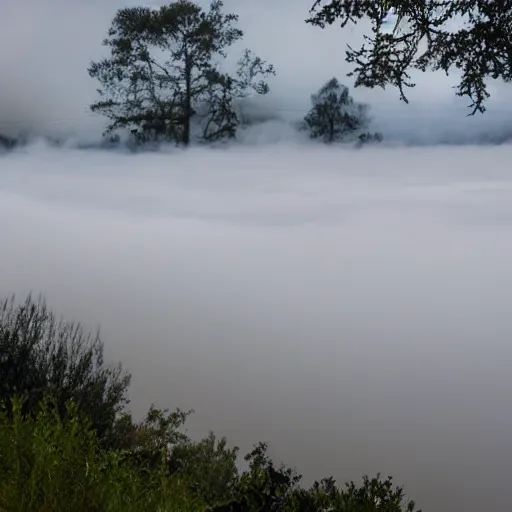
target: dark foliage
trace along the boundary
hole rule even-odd
[[[189,145],[192,134],[192,120],[197,120],[203,127],[203,139],[210,140],[235,136],[238,119],[232,103],[235,99],[243,96],[249,88],[260,94],[268,93],[268,84],[262,79],[274,73],[273,69],[247,50],[239,63],[239,71],[234,77],[220,71],[218,60],[226,57],[225,50],[243,37],[243,32],[235,26],[238,19],[237,14],[222,14],[222,1],[214,0],[207,11],[191,0],[176,0],[156,10],[148,7],[125,8],[118,11],[103,44],[110,50],[110,57],[91,64],[88,74],[99,81],[101,100],[91,105],[91,111],[100,113],[109,119],[107,133],[120,129],[129,129],[136,144],[157,143],[161,141],[174,141],[179,144]]]
[[[103,345],[99,337],[85,333],[80,324],[58,321],[42,299],[35,301],[29,296],[23,304],[17,304],[13,297],[0,303],[0,403],[7,407],[14,397],[25,396],[23,413],[33,414],[38,411],[40,401],[46,396],[52,396],[61,414],[65,414],[67,401],[74,400],[91,421],[100,438],[106,441],[112,435],[117,415],[127,402],[126,394],[130,379],[120,366],[105,366],[103,355]]]
[[[471,114],[485,111],[485,102],[489,96],[486,85],[487,79],[500,79],[510,83],[512,76],[512,0],[489,1],[471,0],[393,0],[385,2],[372,0],[330,0],[326,2],[316,0],[313,4],[310,17],[306,22],[323,28],[327,25],[338,23],[343,27],[350,23],[357,24],[363,17],[372,21],[372,35],[366,35],[364,44],[358,50],[349,46],[346,55],[346,61],[355,64],[354,71],[348,74],[356,76],[355,86],[376,87],[395,86],[399,89],[401,99],[407,102],[404,89],[415,85],[411,80],[410,70],[441,70],[448,74],[454,70],[462,72],[457,88],[457,96],[468,97],[471,101]],[[395,8],[398,18],[398,24],[393,34],[382,34],[382,22],[387,9]]]
[[[11,137],[4,135],[0,134],[0,150],[9,150],[14,148],[17,144],[17,140]]]
[[[340,488],[332,477],[316,482],[308,489],[301,486],[301,476],[295,470],[284,465],[277,466],[270,457],[265,443],[258,443],[245,458],[249,468],[241,472],[237,466],[238,448],[230,448],[225,438],[217,439],[213,433],[198,441],[192,441],[183,430],[190,411],[169,412],[151,406],[144,420],[135,424],[129,412],[121,410],[128,381],[118,368],[114,371],[104,368],[101,343],[95,338],[84,335],[79,325],[57,322],[43,301],[33,302],[30,296],[24,304],[16,306],[12,299],[4,302],[0,311],[0,399],[3,405],[0,409],[0,510],[26,512],[65,512],[69,510],[83,512],[415,512],[415,503],[407,500],[402,488],[393,486],[391,477],[385,479],[364,477],[361,485],[351,482]]]
[[[331,78],[311,99],[313,106],[304,119],[305,125],[312,138],[320,138],[327,143],[345,140],[350,135],[359,134],[360,142],[368,142],[372,140],[379,140],[380,135],[361,134],[360,132],[367,127],[369,120],[367,113],[368,109],[367,105],[355,102],[350,95],[347,87],[339,83],[336,78]]]
[[[236,497],[227,503],[214,507],[211,512],[283,512],[287,510],[296,510],[288,508],[293,494],[298,488],[301,477],[293,470],[284,466],[276,467],[267,453],[267,443],[258,443],[250,453],[245,456],[245,460],[249,463],[249,470],[242,474],[236,492]]]

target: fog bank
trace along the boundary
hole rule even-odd
[[[332,474],[341,481],[380,471],[402,484],[425,512],[508,510],[508,470],[511,453],[510,369],[512,322],[508,306],[512,297],[512,238],[512,182],[509,172],[512,148],[369,149],[362,151],[298,146],[291,144],[250,149],[175,151],[133,156],[104,152],[48,149],[41,145],[0,157],[0,276],[3,294],[44,293],[55,311],[93,328],[99,323],[110,356],[133,371],[132,407],[140,415],[153,401],[159,406],[195,408],[189,427],[195,436],[211,428],[245,450],[255,441],[268,440],[275,458],[297,465],[308,481]]]

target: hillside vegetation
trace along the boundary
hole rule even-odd
[[[393,485],[391,478],[363,477],[362,482],[337,485],[333,478],[326,478],[307,488],[301,487],[301,476],[289,467],[276,465],[268,455],[266,443],[257,443],[245,457],[247,468],[242,472],[237,465],[238,449],[213,433],[198,441],[191,440],[184,431],[185,422],[191,411],[168,411],[150,407],[144,420],[135,423],[127,407],[127,394],[130,378],[120,365],[110,366],[103,361],[103,345],[99,337],[87,334],[79,324],[59,321],[43,300],[29,297],[21,304],[9,297],[0,306],[0,512],[19,512],[203,512],[414,512],[415,504],[406,499],[403,489]]]

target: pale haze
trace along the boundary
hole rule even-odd
[[[117,8],[129,5],[159,6],[161,2],[154,0],[139,2],[135,0],[2,0],[2,15],[0,19],[0,68],[2,75],[0,91],[0,133],[16,133],[22,130],[47,134],[71,133],[84,139],[96,138],[103,126],[101,118],[91,116],[87,108],[96,98],[97,84],[86,73],[90,62],[106,54],[101,44]],[[324,30],[304,24],[313,0],[224,0],[225,9],[240,14],[240,26],[245,32],[245,39],[229,53],[233,62],[239,57],[245,46],[275,65],[277,76],[270,81],[271,94],[259,103],[261,108],[286,120],[303,117],[310,105],[310,95],[334,75],[351,87],[350,78],[345,77],[350,68],[344,61],[346,44],[360,44],[367,25],[349,26],[343,31],[335,25]],[[447,78],[443,73],[414,74],[418,87],[408,91],[410,105],[400,102],[397,90],[392,88],[386,91],[357,89],[353,92],[355,99],[370,103],[375,128],[383,132],[388,139],[399,139],[414,143],[457,142],[474,142],[491,138],[508,138],[512,130],[511,86],[497,81],[488,85],[492,96],[485,116],[466,117],[468,100],[455,97],[453,86],[457,84],[457,74]],[[288,137],[285,127],[278,131],[274,126],[263,140],[278,140]],[[199,0],[200,5],[209,6],[208,0]]]
[[[437,142],[482,142],[488,134],[506,134],[510,124],[509,87],[496,83],[487,115],[467,118],[463,100],[456,101],[448,78],[423,74],[408,106],[398,101],[396,91],[356,91],[355,97],[371,103],[376,125],[396,143],[358,150],[345,146],[329,148],[300,139],[286,123],[308,106],[308,95],[333,75],[344,78],[343,44],[362,35],[360,29],[322,31],[304,25],[308,1],[225,2],[227,8],[240,13],[248,47],[277,66],[272,93],[260,107],[280,110],[283,119],[244,132],[240,143],[221,149],[196,148],[135,154],[125,152],[50,148],[42,142],[0,156],[0,278],[4,295],[44,294],[56,312],[93,330],[99,324],[109,359],[122,362],[132,372],[131,405],[138,417],[153,403],[160,407],[196,409],[188,425],[194,437],[212,429],[246,451],[257,441],[269,441],[272,456],[298,468],[308,482],[331,474],[341,482],[377,472],[394,477],[425,512],[504,512],[510,510],[509,476],[512,447],[511,371],[512,303],[512,147],[508,145],[433,145]],[[101,40],[120,1],[39,1],[6,0],[0,26],[2,86],[0,97],[0,134],[24,123],[40,136],[61,130],[88,141],[101,132],[101,121],[86,114],[96,88],[85,72],[89,60],[101,55]]]
[[[44,292],[54,309],[93,328],[100,323],[110,358],[122,360],[133,373],[132,406],[139,415],[153,402],[161,406],[195,408],[190,426],[197,434],[211,428],[246,449],[256,440],[270,441],[273,455],[300,468],[308,479],[333,474],[342,480],[380,471],[394,476],[426,510],[453,511],[507,510],[508,470],[512,454],[510,391],[512,261],[512,181],[509,175],[511,147],[353,150],[280,145],[253,149],[209,150],[134,156],[101,152],[34,148],[2,158],[0,178],[0,277],[5,293]]]

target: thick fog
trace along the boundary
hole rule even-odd
[[[162,3],[156,0],[141,2],[134,0],[3,0],[0,21],[0,133],[15,135],[21,131],[39,134],[64,135],[72,134],[84,140],[98,138],[104,125],[101,118],[91,116],[87,108],[96,98],[96,83],[86,72],[89,62],[105,54],[101,44],[117,8],[128,5],[158,5]],[[322,30],[303,23],[314,0],[225,0],[225,9],[240,14],[240,26],[245,32],[244,42],[230,50],[230,62],[236,61],[245,46],[275,65],[277,76],[270,81],[271,94],[257,103],[262,114],[277,115],[285,121],[271,126],[257,141],[280,140],[291,136],[285,122],[303,117],[310,105],[309,98],[323,83],[334,75],[351,87],[351,81],[345,75],[350,69],[344,61],[346,43],[359,44],[367,25],[347,27],[344,31],[335,26]],[[374,120],[374,128],[383,132],[387,139],[401,139],[411,143],[468,142],[508,139],[512,131],[511,87],[495,82],[490,84],[491,99],[486,116],[466,117],[468,100],[455,97],[456,73],[448,78],[442,73],[416,74],[418,86],[409,92],[410,105],[399,101],[397,90],[352,90],[355,100],[369,102]],[[209,5],[208,0],[199,0],[200,4]]]
[[[165,150],[143,154],[47,147],[42,142],[0,156],[0,279],[3,294],[44,293],[54,311],[93,329],[99,324],[110,359],[119,360],[133,373],[132,408],[140,416],[152,404],[197,410],[188,425],[194,437],[212,429],[246,451],[256,441],[269,441],[273,456],[299,468],[308,482],[330,474],[343,481],[380,471],[402,484],[425,512],[508,512],[512,421],[511,390],[512,212],[511,145],[406,147],[413,144],[464,143],[507,139],[511,129],[510,86],[493,82],[488,113],[467,118],[466,100],[454,98],[455,75],[420,74],[409,105],[399,101],[397,91],[352,90],[355,99],[370,103],[374,125],[391,143],[375,149],[328,148],[301,140],[289,124],[307,113],[310,94],[334,75],[351,87],[343,58],[346,42],[360,42],[364,27],[320,30],[303,24],[312,0],[225,0],[226,9],[238,12],[247,37],[231,58],[246,45],[277,67],[270,94],[256,105],[273,120],[240,133],[240,143],[224,149]],[[85,71],[90,61],[102,55],[101,41],[117,8],[140,1],[104,0],[3,0],[0,22],[0,134],[73,135],[78,142],[93,141],[100,136],[104,121],[87,113],[97,86]]]
[[[381,471],[394,477],[426,511],[508,511],[509,466],[512,455],[511,361],[512,241],[512,182],[509,172],[512,147],[421,148],[352,150],[288,145],[136,155],[32,147],[0,158],[0,277],[3,293],[43,292],[55,310],[92,328],[99,324],[111,359],[120,360],[133,372],[132,407],[140,415],[154,402],[159,406],[196,409],[189,425],[194,436],[211,428],[245,450],[258,440],[269,441],[273,456],[299,468],[308,480],[333,474],[342,481]]]

